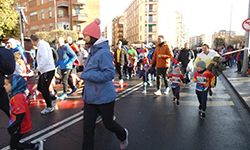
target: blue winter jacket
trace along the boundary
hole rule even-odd
[[[84,90],[83,99],[86,103],[91,104],[104,104],[109,103],[115,100],[116,96],[116,92],[112,81],[115,75],[115,72],[113,64],[113,56],[110,51],[110,47],[108,45],[108,40],[105,38],[101,37],[90,49],[90,51],[89,55],[86,60],[84,67],[84,70],[81,75],[81,78],[84,79],[85,86]]]
[[[75,53],[68,44],[66,44],[61,47],[59,47],[58,52],[57,50],[59,59],[55,65],[57,67],[59,65],[60,65],[60,69],[72,69],[73,65],[74,61],[75,63],[76,57],[77,57]],[[67,68],[66,65],[69,64],[69,65]]]
[[[21,57],[25,62],[27,65],[27,58],[25,52],[25,51],[22,46],[18,45],[13,49],[11,48],[9,49],[13,52],[12,53],[19,51],[21,53]]]

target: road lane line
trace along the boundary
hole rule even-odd
[[[35,137],[48,131],[68,121],[77,117],[78,117],[78,116],[83,114],[83,111],[80,112],[67,118],[52,125],[44,129],[33,134],[26,137],[21,140],[20,141],[20,142],[24,142],[29,140]],[[8,146],[1,149],[2,150],[8,150],[11,148]]]

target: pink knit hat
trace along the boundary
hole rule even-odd
[[[94,20],[95,21],[91,23],[84,28],[82,34],[84,35],[88,35],[97,39],[99,39],[101,37],[101,33],[100,26],[99,26],[101,22],[99,18],[97,18]]]

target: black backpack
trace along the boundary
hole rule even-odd
[[[1,46],[0,47],[0,72],[5,75],[9,75],[14,73],[13,72],[15,71],[15,58],[12,52],[9,50]]]

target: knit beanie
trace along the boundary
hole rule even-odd
[[[206,64],[205,61],[201,60],[197,62],[196,65],[198,67],[202,68],[206,68]]]
[[[87,35],[95,38],[98,39],[101,37],[101,33],[100,26],[99,26],[101,22],[99,18],[96,18],[95,20],[84,28],[82,33],[83,35]]]

